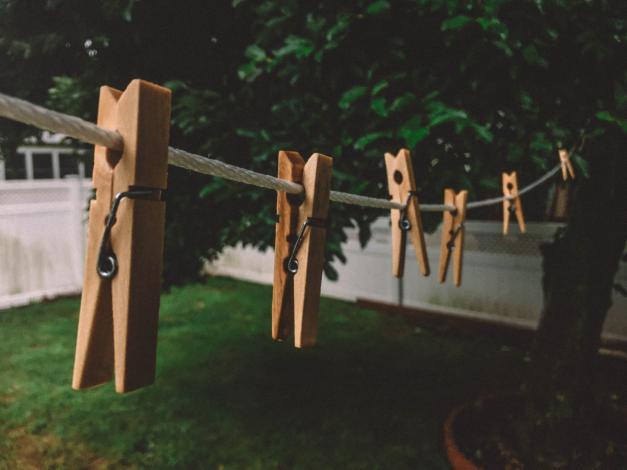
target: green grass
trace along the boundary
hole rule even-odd
[[[125,395],[115,395],[111,384],[79,393],[70,389],[79,300],[66,299],[0,312],[0,468],[172,468],[351,468],[432,469],[448,468],[441,443],[441,425],[449,409],[478,394],[516,383],[522,370],[523,352],[502,346],[497,340],[438,329],[421,329],[399,318],[388,317],[336,300],[322,299],[318,346],[297,351],[288,343],[273,343],[269,337],[271,288],[227,279],[213,279],[205,284],[185,286],[163,295],[160,320],[157,380],[151,387]]]

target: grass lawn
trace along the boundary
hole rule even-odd
[[[78,393],[70,388],[79,299],[66,299],[0,312],[0,468],[264,468],[277,469],[306,468],[448,468],[441,443],[441,425],[449,409],[483,392],[510,387],[518,381],[524,364],[524,353],[488,337],[436,328],[422,329],[400,318],[384,316],[349,303],[322,299],[318,347],[297,351],[288,343],[273,343],[270,338],[271,287],[218,278],[174,290],[162,296],[156,385],[125,395],[116,395],[111,384]]]

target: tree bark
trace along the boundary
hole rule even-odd
[[[614,280],[627,241],[627,188],[626,173],[627,148],[624,134],[617,131],[607,133],[586,149],[590,163],[590,178],[582,182],[576,192],[574,205],[566,227],[558,231],[553,242],[542,247],[544,276],[543,281],[544,305],[541,319],[532,349],[529,374],[523,388],[523,415],[517,424],[516,434],[523,453],[534,458],[541,456],[553,461],[561,461],[570,468],[590,438],[594,437],[591,426],[595,411],[594,372],[598,357],[602,328],[612,301]]]

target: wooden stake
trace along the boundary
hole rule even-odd
[[[448,206],[455,206],[455,211],[444,211],[441,238],[439,269],[439,280],[442,284],[446,279],[449,261],[453,252],[453,273],[454,283],[457,287],[461,285],[462,262],[463,258],[464,228],[467,198],[468,192],[464,190],[456,194],[453,189],[444,189],[444,204]]]
[[[526,229],[523,214],[521,201],[518,195],[517,173],[515,171],[509,174],[502,172],[502,186],[504,197],[512,197],[515,199],[505,199],[503,202],[503,234],[508,234],[508,230],[511,211],[515,212],[520,231],[524,234]]]
[[[167,163],[170,111],[170,90],[144,81],[134,79],[123,93],[108,87],[101,88],[98,124],[104,127],[117,130],[124,139],[124,152],[120,154],[96,145],[93,178],[97,198],[91,203],[84,285],[80,313],[73,382],[73,388],[80,389],[91,387],[109,381],[114,371],[117,392],[121,394],[153,383],[155,374],[157,329],[162,263],[165,211],[162,193],[167,184]],[[116,194],[130,192],[128,196],[119,200],[119,206],[105,247],[117,260],[117,269],[110,278],[103,278],[96,272],[105,223]]]
[[[385,153],[385,160],[389,192],[392,201],[402,204],[408,204],[405,213],[397,209],[391,209],[392,257],[392,274],[398,278],[403,277],[406,248],[406,235],[408,231],[414,247],[418,264],[423,275],[427,276],[430,272],[421,218],[419,202],[416,192],[416,186],[410,152],[405,149],[401,149],[396,156],[389,153]],[[405,229],[401,225],[405,223]]]

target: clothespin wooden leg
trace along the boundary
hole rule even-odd
[[[277,193],[277,201],[275,247],[275,256],[272,309],[272,339],[277,340],[285,340],[293,327],[294,317],[293,276],[287,268],[287,264],[292,248],[297,236],[300,199],[299,195],[292,195],[281,191]],[[302,184],[304,160],[298,152],[290,152],[280,151],[278,157],[278,178]]]
[[[298,251],[296,252],[297,270],[294,276],[294,320],[295,346],[299,348],[315,344],[317,335],[318,314],[325,247],[331,178],[333,159],[321,154],[313,154],[305,165],[303,170],[304,202],[300,205],[298,223],[300,240],[295,241]]]
[[[444,190],[444,205],[455,207],[454,211],[445,210],[443,214],[443,219],[440,251],[439,274],[439,280],[442,284],[446,279],[447,271],[451,256],[453,253],[453,274],[454,284],[457,286],[461,285],[462,262],[463,258],[464,228],[467,197],[468,193],[464,190],[456,194],[453,190],[448,188]]]
[[[73,386],[78,389],[99,384],[111,379],[111,349],[113,353],[113,366],[117,392],[127,392],[153,383],[155,374],[157,329],[161,276],[165,212],[165,204],[162,199],[162,192],[166,189],[170,109],[170,93],[167,89],[135,79],[123,93],[104,87],[101,93],[101,105],[106,104],[99,114],[108,118],[107,123],[121,134],[124,142],[124,150],[121,157],[97,146],[93,181],[98,195],[90,210],[90,224],[84,283],[79,324]],[[105,220],[110,232],[105,231]],[[97,265],[100,275],[95,274]]]
[[[508,234],[508,230],[511,212],[515,213],[521,233],[525,233],[526,228],[522,208],[522,204],[518,193],[517,174],[515,171],[509,174],[502,172],[502,186],[504,196],[510,199],[504,199],[503,204],[503,234]]]
[[[407,204],[404,210],[391,209],[392,250],[392,271],[394,276],[399,277],[403,276],[406,247],[406,234],[409,233],[413,244],[417,260],[423,275],[428,276],[430,271],[425,242],[418,198],[416,194],[416,186],[410,152],[402,148],[397,155],[386,153],[385,158],[388,186],[391,200],[400,204]]]
[[[465,219],[466,207],[468,192],[464,190],[459,192],[455,197],[455,204],[457,208],[457,213],[455,219],[455,227],[459,232],[455,240],[454,257],[454,284],[459,287],[461,285],[461,281],[463,257],[463,251],[465,232],[464,223],[465,225]]]
[[[83,290],[81,300],[73,379],[73,389],[84,389],[104,383],[111,379],[114,365],[113,352],[113,323],[111,301],[111,283],[101,281],[95,268],[98,258],[100,240],[113,195],[113,165],[120,158],[120,153],[97,145],[94,151],[94,162],[93,177],[94,185],[97,189],[96,198],[90,202],[86,257],[85,262]],[[97,122],[100,127],[108,129],[116,129],[117,101],[122,92],[106,87],[101,87]]]

